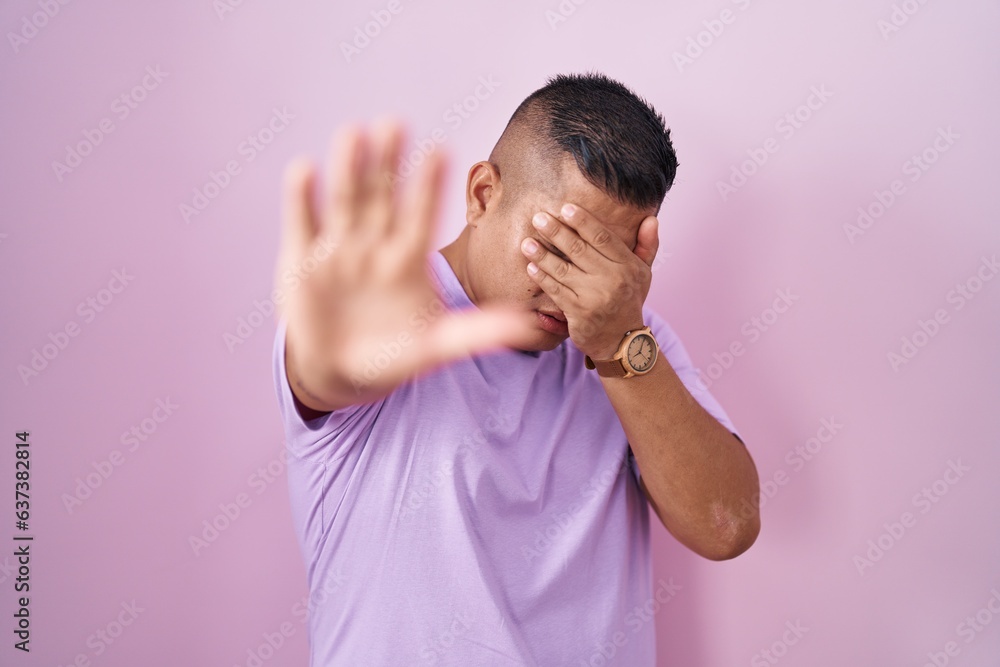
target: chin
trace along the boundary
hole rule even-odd
[[[536,335],[534,340],[526,346],[522,346],[513,349],[523,352],[537,352],[550,351],[556,348],[569,337],[567,336],[562,336],[539,330]]]

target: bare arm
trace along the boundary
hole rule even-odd
[[[507,345],[517,345],[530,330],[524,314],[495,307],[467,313],[431,316],[438,298],[427,274],[426,261],[433,227],[438,211],[445,164],[438,150],[429,155],[421,170],[408,179],[397,196],[393,187],[404,133],[398,122],[378,122],[371,137],[354,126],[341,129],[333,145],[325,196],[316,202],[316,169],[306,160],[293,161],[286,170],[283,203],[284,230],[276,277],[280,315],[287,319],[286,366],[289,384],[297,401],[313,416],[383,397],[405,380],[454,359]]]
[[[647,375],[626,379],[602,377],[602,382],[620,420],[642,474],[642,485],[651,504],[664,526],[682,543],[700,555],[713,560],[729,559],[741,554],[753,544],[760,530],[759,512],[752,498],[759,492],[756,468],[744,445],[697,402],[665,359],[661,359]]]
[[[699,405],[667,362],[661,360],[647,374],[628,378],[602,378],[602,383],[618,416],[642,472],[643,489],[664,526],[681,542],[707,559],[720,560],[735,557],[750,547],[759,533],[758,478],[754,463],[742,443]],[[642,307],[649,289],[652,262],[658,248],[657,220],[651,215],[640,222],[634,251],[585,209],[569,205],[556,216],[542,212],[537,234],[560,251],[558,255],[526,239],[521,248],[529,259],[528,272],[566,314],[571,337],[578,348],[593,359],[604,360],[613,357],[626,333],[643,327]]]

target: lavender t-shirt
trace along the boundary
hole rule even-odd
[[[376,403],[352,406],[304,423],[294,405],[284,366],[286,320],[280,320],[273,350],[274,379],[287,438],[289,487],[295,528],[305,561],[310,591],[310,667],[441,665],[472,667],[499,665],[625,665],[639,667],[655,665],[654,614],[680,590],[670,579],[652,582],[648,509],[624,432],[596,373],[585,368],[583,355],[568,339],[551,351],[532,354],[510,350],[458,361],[402,386]],[[722,408],[702,386],[680,340],[663,319],[644,308],[645,322],[651,327],[665,357],[700,404],[730,430],[736,432]],[[428,259],[443,303],[451,310],[474,308],[444,256],[434,252]]]

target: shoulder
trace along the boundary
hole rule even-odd
[[[677,333],[667,320],[655,310],[648,306],[643,306],[643,315],[644,323],[649,326],[662,352],[666,354],[678,345],[683,346]]]
[[[709,383],[706,382],[701,370],[694,364],[682,340],[667,320],[650,307],[643,306],[644,321],[651,329],[660,349],[660,353],[674,370],[688,391],[702,407],[733,433],[740,437],[731,420],[719,402],[709,390]]]

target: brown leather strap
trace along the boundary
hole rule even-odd
[[[589,369],[596,369],[599,376],[620,378],[625,377],[628,373],[622,361],[615,359],[594,361],[589,356],[585,356],[585,366]]]

